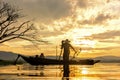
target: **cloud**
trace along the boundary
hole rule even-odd
[[[58,19],[65,16],[68,16],[70,9],[70,5],[67,1],[63,0],[37,0],[36,2],[32,3],[25,3],[28,5],[24,5],[29,15],[37,15],[35,16],[39,18],[39,20],[46,19]]]
[[[111,47],[99,48],[94,48],[94,50],[105,50],[106,51],[107,50],[118,49],[120,48],[120,46],[113,46],[115,47]]]
[[[106,0],[106,3],[109,3],[110,1],[111,0]]]
[[[78,0],[77,4],[79,7],[84,9],[85,8],[89,8],[87,7],[93,6],[93,2],[95,1],[83,0]]]
[[[107,23],[107,21],[115,18],[115,16],[113,15],[101,13],[99,14],[95,17],[96,16],[92,16],[89,20],[84,20],[79,23],[81,24],[85,25],[83,24],[96,25],[97,24],[102,25]]]
[[[103,1],[103,0],[102,1],[96,0],[91,1],[89,0],[78,0],[78,4],[77,4],[79,7],[80,8],[79,11],[81,11],[80,15],[83,11],[84,13],[82,16],[84,16],[84,15],[84,14],[88,14],[89,15],[85,15],[85,16],[85,18],[84,18],[80,21],[79,22],[80,24],[84,25],[88,24],[86,25],[107,25],[109,24],[109,20],[116,19],[120,17],[119,14],[120,9],[119,11],[120,5],[118,3],[120,2],[116,0],[116,1],[107,0]]]
[[[97,7],[97,8],[102,5],[105,6],[105,5],[103,4],[108,3],[111,1],[109,0],[77,0],[77,6],[82,9],[86,9],[91,8],[93,9],[93,7]]]
[[[47,37],[56,36],[64,34],[63,33],[59,31],[60,32],[56,31],[52,32],[40,31],[42,32],[39,32],[38,36],[39,34],[42,35],[43,37]]]
[[[56,18],[54,19],[59,18],[69,15],[67,14],[69,14],[70,6],[70,5],[67,1],[63,0],[39,0],[38,3],[39,7],[38,5],[39,9],[37,10],[41,13],[38,14],[42,17],[48,18],[48,17],[52,18]]]
[[[80,8],[86,8],[88,5],[88,0],[79,0],[77,4]]]
[[[93,24],[98,24],[105,23],[106,20],[109,20],[113,18],[114,17],[108,14],[107,15],[103,14],[98,14],[98,16],[94,19]]]
[[[113,38],[117,36],[120,36],[120,30],[116,31],[112,30],[114,31],[109,31],[102,33],[97,34],[93,34],[92,37],[94,39],[106,39]]]
[[[44,21],[44,22],[49,19],[58,19],[62,17],[68,16],[70,12],[71,8],[71,6],[69,2],[65,0],[10,0],[8,1],[6,0],[7,2],[12,3],[16,5],[21,8],[22,8],[23,12],[24,13],[28,16],[32,18],[38,19],[40,21]]]
[[[86,47],[82,47],[82,50],[105,50],[106,52],[106,50],[119,49],[120,47],[120,46],[112,46],[114,47],[110,46],[112,47],[108,47],[96,48]]]
[[[106,43],[111,43],[118,44],[119,46],[120,42],[119,40],[106,40],[102,39],[104,40],[99,40],[99,42]]]

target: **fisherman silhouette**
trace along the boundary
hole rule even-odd
[[[72,48],[76,53],[76,51],[72,46],[70,43],[70,42],[67,38],[64,42],[64,40],[62,40],[61,44],[62,42],[61,49],[63,49],[63,69],[64,73],[63,71],[63,77],[69,77],[69,72],[70,74],[69,67],[69,60],[70,48]]]
[[[76,51],[72,46],[70,43],[71,42],[67,39],[64,41],[63,39],[62,42],[61,49],[63,49],[63,59],[64,63],[68,63],[69,61],[70,48],[72,48],[75,52],[76,54]]]

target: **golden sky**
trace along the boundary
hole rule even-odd
[[[2,44],[1,43],[0,50],[3,51],[9,51],[18,53],[23,54],[34,55],[43,52],[47,55],[55,55],[56,53],[56,45],[58,49],[58,55],[60,52],[60,48],[61,40],[67,39],[71,40],[71,44],[77,49],[75,50],[79,50],[79,48],[82,48],[81,54],[78,55],[81,57],[94,57],[98,56],[109,55],[120,56],[120,4],[120,0],[4,0],[6,1],[13,5],[17,5],[18,8],[22,9],[21,13],[27,15],[24,19],[33,21],[37,30],[38,37],[41,39],[49,41],[50,44],[33,44],[30,42],[22,40],[23,41],[19,40],[16,39],[12,41],[6,42]],[[71,52],[72,56],[73,52]]]

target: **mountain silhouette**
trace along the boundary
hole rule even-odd
[[[12,52],[10,52],[0,51],[0,60],[15,60],[17,58],[17,54]]]
[[[96,60],[101,60],[101,62],[120,62],[120,57],[116,56],[102,56],[94,58]]]

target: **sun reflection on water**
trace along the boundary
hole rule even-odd
[[[90,77],[82,76],[84,77],[79,77],[71,79],[72,80],[102,80],[100,78],[96,77]]]
[[[81,74],[86,75],[84,74],[88,74],[88,69],[86,68],[82,68],[81,70]]]

